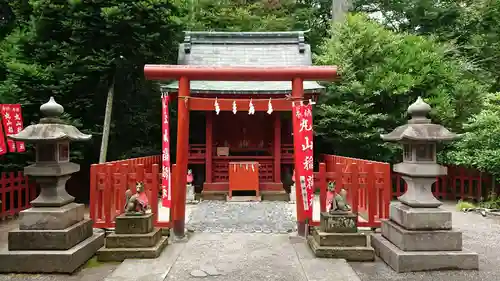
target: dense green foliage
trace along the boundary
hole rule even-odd
[[[464,61],[453,55],[452,46],[440,44],[431,38],[390,31],[361,15],[347,17],[347,22],[334,27],[332,35],[321,48],[321,54],[317,58],[317,63],[327,65],[338,65],[342,71],[342,78],[336,83],[328,85],[328,94],[324,96],[317,112],[317,132],[325,147],[331,147],[334,153],[387,161],[393,160],[394,155],[390,146],[380,140],[379,133],[385,133],[406,122],[405,109],[420,96],[425,97],[434,109],[434,120],[455,130],[461,130],[462,125],[472,114],[477,112],[480,105],[480,97],[486,92],[486,84],[466,69]]]
[[[64,106],[67,114],[75,123],[95,136],[93,143],[74,150],[87,162],[96,162],[100,144],[106,96],[113,79],[116,79],[112,130],[110,140],[111,148],[108,154],[108,159],[115,159],[125,153],[130,155],[139,148],[144,147],[149,150],[160,148],[155,132],[159,131],[160,108],[158,88],[143,79],[142,67],[145,63],[164,62],[174,62],[176,58],[177,39],[181,30],[177,8],[167,0],[149,1],[58,1],[41,0],[37,1],[22,1],[11,7],[16,15],[16,26],[5,39],[0,47],[0,58],[3,68],[0,86],[0,103],[19,102],[23,105],[25,122],[35,122],[38,118],[39,106],[53,96]]]
[[[451,163],[467,165],[497,174],[500,151],[495,144],[500,143],[500,135],[496,134],[498,110],[497,94],[488,94],[500,91],[500,43],[500,2],[492,0],[463,1],[441,0],[414,1],[410,0],[352,0],[352,11],[370,13],[371,21],[364,15],[354,15],[330,29],[332,1],[328,0],[24,0],[12,1],[0,0],[0,103],[22,103],[26,123],[38,121],[38,107],[52,95],[65,107],[67,119],[95,136],[93,143],[74,147],[74,152],[84,164],[96,162],[100,145],[106,97],[110,86],[115,78],[115,96],[108,159],[159,153],[160,109],[158,86],[144,80],[142,70],[144,63],[175,63],[178,43],[184,30],[229,31],[271,31],[308,30],[307,39],[316,55],[315,64],[339,64],[343,76],[337,82],[326,84],[327,91],[316,111],[317,150],[321,152],[392,161],[400,155],[396,147],[382,143],[378,136],[405,122],[407,106],[421,95],[434,107],[432,118],[455,131],[465,134],[463,139],[450,147],[443,159]],[[18,164],[24,165],[32,155],[10,154],[2,157],[1,167]]]
[[[459,165],[472,166],[484,171],[488,171],[496,175],[500,175],[500,93],[493,93],[486,96],[481,112],[473,116],[465,125],[466,132],[463,136],[461,141],[457,142],[453,149],[447,153],[448,161]]]

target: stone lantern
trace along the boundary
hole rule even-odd
[[[9,232],[8,241],[8,246],[0,251],[0,272],[72,273],[94,255],[104,242],[104,234],[100,231],[93,231],[91,219],[84,219],[84,205],[73,202],[74,198],[66,192],[65,185],[72,174],[79,171],[79,165],[69,161],[69,141],[86,141],[91,139],[91,135],[82,134],[76,127],[64,123],[59,117],[64,111],[63,107],[55,102],[52,96],[49,101],[39,108],[43,116],[38,124],[28,126],[17,134],[9,136],[10,139],[34,144],[36,152],[36,160],[35,164],[25,167],[24,173],[37,181],[41,189],[38,197],[31,202],[32,208],[20,212],[20,224],[18,229]]]
[[[393,170],[401,175],[407,185],[407,191],[398,198],[398,202],[392,203],[390,207],[390,220],[382,220],[382,234],[372,234],[372,243],[377,255],[397,272],[404,272],[449,269],[478,269],[478,254],[462,251],[462,233],[452,229],[452,217],[451,212],[440,209],[442,202],[435,198],[431,189],[438,176],[447,175],[447,168],[438,164],[436,160],[436,145],[440,142],[445,142],[454,140],[461,137],[438,124],[434,124],[426,117],[432,108],[419,97],[416,102],[409,106],[408,113],[411,117],[407,124],[398,127],[392,132],[380,137],[385,141],[399,142],[403,147],[403,162],[395,165]]]

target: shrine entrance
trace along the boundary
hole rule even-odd
[[[246,98],[238,97],[237,102],[234,98],[204,97],[192,97],[190,91],[190,82],[199,80],[210,81],[291,81],[292,86],[291,95],[284,98],[272,100],[272,112],[291,112],[293,103],[308,101],[304,95],[304,80],[321,81],[332,80],[337,77],[336,67],[328,66],[280,67],[224,67],[196,66],[161,65],[146,65],[144,69],[145,77],[150,80],[168,80],[173,79],[178,80],[178,90],[177,94],[178,108],[176,168],[173,175],[171,217],[174,235],[181,237],[185,235],[186,186],[187,182],[186,175],[188,171],[189,141],[189,111],[198,111],[214,112],[214,107],[216,113],[231,112],[235,113],[235,107],[246,112],[268,112],[270,107],[270,99]],[[297,196],[297,221],[298,229],[304,229],[305,219],[302,210],[301,197]],[[213,140],[211,136],[206,148],[211,151]],[[213,127],[213,114],[210,114],[210,126],[211,132]],[[280,132],[280,127],[275,131]],[[280,120],[278,117],[273,120]],[[211,158],[211,153],[207,156]],[[279,161],[275,157],[274,161]]]

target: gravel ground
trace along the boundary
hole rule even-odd
[[[382,261],[378,260],[374,263],[350,263],[353,268],[363,281],[394,281],[398,280],[413,281],[478,281],[489,280],[493,281],[500,280],[500,248],[500,218],[492,216],[485,218],[478,214],[472,213],[466,213],[455,211],[455,203],[446,203],[441,208],[453,211],[453,227],[463,232],[463,248],[479,253],[480,267],[479,271],[441,271],[427,272],[405,273],[396,273]]]
[[[294,215],[295,209],[295,205],[284,202],[271,202],[267,201],[259,202],[237,202],[207,201],[202,201],[190,212],[187,223],[188,227],[197,232],[225,232],[256,233],[260,232],[267,233],[286,233],[293,232],[296,225]]]

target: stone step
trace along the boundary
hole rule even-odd
[[[92,223],[93,223],[90,219],[86,219],[63,230],[22,230],[18,229],[10,231],[8,234],[8,249],[12,251],[17,250],[67,250],[71,248],[86,239],[93,235]]]
[[[75,246],[68,250],[22,251],[9,251],[6,246],[0,250],[0,273],[72,273],[87,262],[94,255],[96,251],[104,245],[104,231],[95,229],[93,235]]]
[[[146,259],[157,258],[161,253],[168,243],[168,237],[162,236],[159,242],[155,246],[146,248],[107,248],[103,247],[97,251],[97,257],[98,261],[116,261],[120,262],[126,259]]]
[[[152,232],[144,234],[120,234],[112,233],[107,236],[105,242],[105,248],[143,248],[154,247],[160,240],[162,236],[162,232],[160,228],[155,228]]]
[[[320,246],[312,236],[309,236],[307,240],[309,245],[316,257],[323,258],[331,258],[344,259],[348,261],[374,261],[375,257],[374,249],[370,247],[340,247]]]
[[[464,250],[460,251],[403,251],[386,239],[380,234],[371,234],[371,244],[374,248],[378,256],[393,269],[398,273],[420,271],[443,270],[475,270],[479,269],[479,259],[478,254]]]
[[[462,250],[462,233],[455,230],[409,230],[405,229],[396,223],[390,220],[382,220],[381,227],[382,236],[384,237],[400,249],[404,251],[458,251]]]
[[[363,233],[329,233],[323,232],[316,228],[315,227],[312,234],[317,243],[321,246],[342,247],[367,247],[367,235]]]

